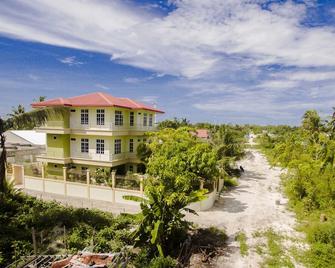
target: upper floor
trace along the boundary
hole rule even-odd
[[[43,126],[39,128],[39,131],[48,133],[59,134],[79,134],[102,135],[110,136],[115,135],[139,135],[147,131],[151,131],[155,130],[156,122],[156,115],[163,112],[153,107],[147,106],[129,99],[121,98],[116,98],[104,93],[93,93],[87,95],[66,99],[60,98],[33,104],[33,108],[56,106],[63,106],[67,107],[67,111],[64,115],[52,118],[49,118],[48,122]]]

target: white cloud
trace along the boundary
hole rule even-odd
[[[34,74],[28,74],[28,76],[31,80],[35,81],[39,80],[39,76],[38,76]]]
[[[105,90],[111,89],[109,88],[111,87],[101,84],[96,84],[95,86],[100,89]]]
[[[70,57],[66,57],[62,59],[59,59],[60,62],[66,64],[70,66],[81,65],[84,63],[79,61],[78,61],[75,56],[68,56]]]
[[[287,79],[297,81],[311,81],[309,82],[328,80],[335,80],[335,71],[317,71],[313,70],[315,71],[304,71],[284,72],[276,74],[272,76],[285,78]]]
[[[156,104],[159,97],[158,96],[154,96],[153,95],[149,96],[145,96],[140,99],[141,102],[144,102],[150,104]]]
[[[305,67],[335,66],[334,48],[335,38],[334,27],[318,27],[308,28],[299,24],[306,17],[306,6],[289,1],[283,4],[273,4],[267,9],[263,9],[259,4],[265,1],[249,0],[184,0],[174,1],[177,8],[164,17],[142,9],[135,9],[126,1],[98,1],[64,0],[52,1],[34,0],[30,1],[4,0],[0,11],[0,32],[7,35],[50,44],[108,53],[112,55],[112,59],[122,63],[163,73],[192,78],[204,76],[231,63],[233,68],[258,66],[266,64],[278,64]]]

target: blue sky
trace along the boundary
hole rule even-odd
[[[185,117],[194,122],[206,121],[220,123],[298,124],[304,111],[308,109],[316,109],[324,116],[330,113],[335,103],[335,0],[316,1],[312,0],[288,1],[240,0],[172,0],[168,1],[140,0],[114,1],[98,0],[94,1],[68,0],[47,1],[41,0],[22,1],[16,0],[2,0],[0,4],[0,115],[6,115],[12,107],[21,103],[27,107],[37,96],[58,97],[68,97],[95,91],[104,91],[116,96],[130,97],[151,104],[155,103],[167,113],[161,118]]]

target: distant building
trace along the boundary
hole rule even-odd
[[[210,133],[208,129],[196,129],[194,134],[199,138],[206,140],[209,140],[210,138]]]
[[[10,130],[5,132],[6,140],[5,144],[7,152],[7,159],[8,163],[14,163],[35,162],[36,160],[36,156],[45,153],[46,143],[46,134],[42,133],[39,133],[34,130]]]

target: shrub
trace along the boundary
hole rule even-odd
[[[149,268],[172,268],[176,267],[177,263],[176,260],[175,260],[169,256],[165,257],[160,257],[153,258],[149,265]]]

